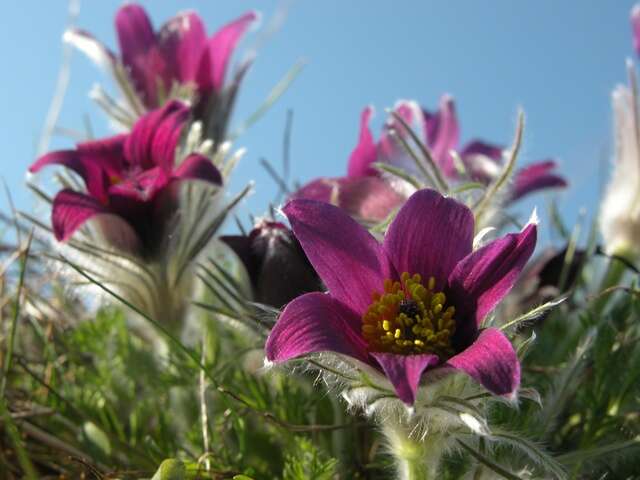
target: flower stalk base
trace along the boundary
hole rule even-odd
[[[410,425],[384,424],[383,431],[389,443],[390,451],[394,458],[397,470],[397,479],[402,480],[428,480],[437,479],[440,462],[446,446],[445,438],[441,432],[430,433],[422,438],[411,438],[410,433],[412,429]]]

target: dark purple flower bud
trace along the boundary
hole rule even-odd
[[[518,287],[525,295],[524,302],[529,305],[535,305],[556,297],[569,290],[575,285],[586,258],[586,251],[578,249],[574,253],[569,264],[565,265],[567,254],[567,246],[561,249],[549,248],[544,251],[535,259],[524,273]]]
[[[284,225],[278,222],[268,221],[262,221],[246,236],[224,236],[220,239],[229,246],[238,256],[247,270],[252,285],[255,301],[277,308],[281,308],[291,300],[305,293],[323,290],[321,281],[307,258],[298,241],[290,230]]]

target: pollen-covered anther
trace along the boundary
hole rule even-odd
[[[407,355],[411,354],[434,353],[444,357],[452,355],[451,339],[455,329],[455,307],[446,305],[446,296],[444,292],[435,291],[435,278],[431,277],[423,285],[421,275],[404,272],[399,281],[385,280],[383,293],[373,292],[372,302],[362,318],[362,332],[369,345],[369,349],[374,352],[387,352]]]

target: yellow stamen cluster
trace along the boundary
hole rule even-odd
[[[446,307],[446,297],[443,292],[435,291],[435,278],[432,277],[423,285],[421,275],[404,272],[401,276],[401,281],[384,280],[384,293],[373,292],[373,302],[362,317],[362,332],[369,345],[370,350],[374,352],[387,352],[407,355],[412,354],[433,353],[446,357],[453,354],[451,338],[455,330],[455,321],[453,317],[456,309],[452,306]]]

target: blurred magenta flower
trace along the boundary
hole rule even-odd
[[[323,290],[321,282],[302,249],[298,241],[289,228],[279,222],[261,220],[248,235],[230,235],[219,238],[232,249],[242,262],[248,274],[251,283],[255,301],[276,308],[282,308],[285,304],[304,293]]]
[[[393,385],[399,398],[407,404],[413,404],[423,372],[434,368],[459,370],[465,372],[493,393],[500,395],[512,394],[520,384],[520,366],[515,352],[507,337],[495,328],[481,328],[482,321],[511,289],[535,248],[537,231],[536,224],[529,224],[520,233],[506,235],[473,252],[474,215],[467,207],[432,190],[420,190],[411,196],[391,223],[381,244],[341,209],[323,202],[300,199],[293,200],[285,206],[284,211],[309,260],[328,289],[328,293],[309,293],[295,299],[283,311],[266,343],[266,356],[269,361],[280,362],[317,352],[332,352],[352,357],[384,373]]]
[[[631,11],[630,17],[631,21],[632,31],[633,46],[636,52],[636,54],[640,55],[640,4],[635,4]]]
[[[382,220],[404,200],[401,187],[394,189],[390,183],[383,180],[379,171],[373,165],[378,162],[400,168],[413,175],[421,176],[412,158],[394,136],[410,137],[407,131],[393,115],[388,117],[379,140],[375,142],[369,126],[373,111],[371,106],[362,111],[359,140],[349,159],[347,176],[335,178],[319,178],[305,185],[294,194],[292,198],[305,198],[323,201],[339,206],[355,216],[373,220]],[[475,139],[460,147],[460,130],[453,99],[450,95],[443,95],[437,112],[430,112],[422,108],[415,101],[399,101],[394,110],[416,133],[422,142],[430,151],[437,165],[446,178],[458,182],[473,181],[488,185],[500,175],[503,167],[504,151],[503,147]],[[543,189],[567,186],[566,180],[552,171],[557,167],[552,159],[531,164],[515,173],[513,183],[507,195],[507,201],[515,201],[530,193]],[[457,165],[452,151],[458,154],[462,165]]]
[[[205,26],[198,14],[191,12],[180,13],[169,20],[156,32],[143,6],[128,2],[117,11],[115,22],[120,52],[120,57],[83,30],[73,30],[66,33],[65,38],[111,72],[121,86],[127,99],[131,85],[139,102],[145,110],[161,107],[169,98],[193,99],[196,118],[205,120],[219,114],[226,119],[234,99],[237,87],[248,64],[241,69],[229,88],[225,90],[225,80],[229,62],[238,41],[257,16],[256,12],[249,12],[224,26],[209,38]],[[129,84],[121,85],[123,74]]]
[[[129,134],[123,134],[100,140],[78,144],[76,149],[51,152],[39,158],[29,169],[32,174],[49,165],[63,165],[78,174],[85,183],[86,193],[65,188],[56,195],[53,202],[52,215],[53,230],[57,241],[66,241],[87,221],[94,218],[99,220],[102,233],[110,243],[145,256],[153,255],[164,238],[165,229],[175,213],[177,206],[177,186],[183,181],[198,180],[217,185],[222,183],[221,174],[208,157],[199,154],[191,153],[176,167],[176,150],[183,129],[189,118],[190,112],[186,104],[172,100],[161,109],[152,111],[139,119]]]
[[[457,181],[475,181],[488,185],[500,175],[503,165],[504,147],[477,139],[460,146],[460,129],[453,98],[447,94],[441,98],[439,108],[434,113],[422,108],[416,102],[410,101],[401,101],[395,106],[395,111],[419,136],[421,140],[429,149],[434,159],[447,179]],[[566,186],[566,181],[552,171],[557,166],[552,159],[534,163],[516,172],[509,199],[513,201],[535,191],[547,188]],[[386,123],[377,148],[378,156],[369,155],[360,157],[358,170],[362,171],[374,161],[380,161],[404,168],[410,172],[416,170],[413,161],[389,132],[394,131],[398,135],[409,136],[405,130],[394,117],[390,117]],[[463,165],[456,165],[455,156],[450,152],[456,152]],[[368,124],[363,122],[360,129],[369,129]],[[361,140],[368,137],[361,134]]]

